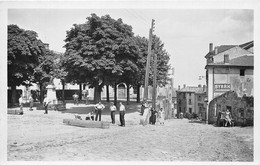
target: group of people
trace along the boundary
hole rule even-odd
[[[144,113],[144,110],[147,108],[149,108],[151,112],[151,116],[149,118],[149,124],[155,125],[156,121],[156,119],[161,126],[161,124],[164,125],[165,113],[163,109],[164,108],[160,108],[158,111],[153,108],[150,108],[148,102],[145,100],[144,100],[142,105],[141,106],[141,115],[145,114]]]
[[[24,100],[21,94],[18,100],[19,102],[19,104],[20,110],[23,111],[23,108]],[[29,108],[30,106],[29,110],[32,111],[33,110],[33,106],[34,100],[32,96],[29,96]]]
[[[44,96],[43,105],[45,110],[44,114],[48,114],[48,106],[50,102],[49,100],[48,102],[47,95]],[[18,100],[19,102],[20,111],[23,111],[23,106],[25,102],[21,94]],[[33,111],[33,108],[34,100],[32,96],[29,96],[29,110],[32,111]]]
[[[119,126],[125,127],[125,115],[126,109],[122,102],[120,102],[119,105],[119,114],[120,124]],[[101,120],[101,116],[102,112],[105,108],[105,107],[100,101],[99,103],[95,105],[95,109],[96,115],[95,120],[97,121],[98,117],[100,122]],[[117,108],[112,101],[110,104],[109,110],[110,109],[112,124],[115,124],[115,114],[117,110]]]
[[[73,96],[73,100],[75,105],[78,105],[79,101],[79,96],[76,92],[75,94],[73,94],[72,98]],[[84,99],[85,97],[86,103],[84,104],[88,104],[88,91],[84,91],[82,97],[82,101],[84,96]]]
[[[164,125],[164,120],[165,116],[163,108],[159,108],[161,109],[158,111],[157,111],[153,108],[151,108],[151,115],[149,121],[150,124],[155,125],[156,121],[157,118],[159,124],[162,125],[160,124]]]

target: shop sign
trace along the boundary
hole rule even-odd
[[[230,90],[231,88],[231,84],[214,84],[215,91],[217,91]]]

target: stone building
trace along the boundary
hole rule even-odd
[[[206,106],[205,102],[206,92],[206,86],[201,87],[201,85],[200,85],[197,87],[193,87],[184,85],[182,89],[179,88],[176,92],[177,92],[177,111],[178,115],[181,111],[184,115],[184,117],[187,117],[187,114],[197,114],[197,115],[201,114],[202,118],[205,119],[205,114]]]
[[[254,104],[253,103],[253,97],[248,97],[246,96],[242,97],[238,97],[237,93],[234,91],[228,91],[214,98],[209,104],[209,118],[208,123],[211,124],[217,123],[217,117],[219,112],[223,112],[227,109],[230,111],[232,118],[235,122],[235,125],[253,125],[253,114],[254,116],[253,108]]]
[[[208,104],[215,98],[221,95],[226,92],[230,91],[234,91],[237,95],[239,97],[245,96],[249,97],[254,95],[254,90],[253,83],[254,77],[253,73],[254,67],[254,42],[252,41],[239,45],[225,45],[217,46],[213,51],[213,45],[211,42],[209,45],[209,53],[205,57],[207,61],[206,68],[205,66],[206,72],[207,98]],[[207,111],[214,111],[213,107],[208,106]],[[208,115],[212,112],[207,112]],[[207,115],[208,119],[210,120],[209,116]],[[212,121],[208,121],[209,123]]]

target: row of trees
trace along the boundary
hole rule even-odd
[[[8,25],[8,85],[13,89],[19,85],[24,85],[24,82],[37,83],[40,87],[41,91],[44,91],[44,87],[53,77],[61,79],[63,84],[68,83],[87,84],[89,87],[94,88],[94,100],[98,102],[101,98],[101,92],[104,86],[113,86],[116,94],[116,86],[120,83],[124,83],[127,85],[128,101],[129,99],[129,90],[131,86],[137,89],[137,101],[140,102],[140,94],[139,90],[140,86],[144,84],[145,69],[148,45],[148,41],[145,37],[133,36],[132,27],[126,24],[120,19],[116,20],[107,15],[99,17],[95,14],[91,14],[83,24],[74,24],[72,28],[67,33],[65,41],[65,46],[66,50],[64,54],[57,54],[45,48],[43,43],[37,37],[37,33],[21,29],[15,25]],[[169,58],[169,54],[165,51],[163,43],[155,34],[153,37],[152,52],[157,54],[158,60],[158,66],[157,85],[164,86],[168,80],[168,71],[170,67],[168,64]],[[152,69],[151,68],[150,81],[152,85]],[[115,103],[117,99],[115,94]]]

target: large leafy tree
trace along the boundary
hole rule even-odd
[[[134,84],[134,81],[135,77],[139,70],[137,63],[137,61],[139,57],[139,53],[140,53],[137,45],[135,37],[130,37],[132,38],[128,38],[120,45],[124,48],[122,52],[119,52],[119,54],[124,55],[126,56],[121,60],[120,65],[123,69],[123,74],[117,77],[117,84],[115,84],[115,88],[116,90],[116,85],[120,83],[125,83],[127,87],[127,104],[129,104],[130,95],[129,92],[130,87]],[[115,97],[114,101],[116,99],[116,97]],[[116,105],[116,101],[114,102]],[[116,93],[115,91],[115,95],[116,96]],[[128,51],[125,51],[126,50]]]
[[[23,85],[29,85],[25,83],[31,80],[33,76],[34,72],[34,69],[39,63],[38,59],[40,55],[44,54],[44,44],[38,39],[36,38],[38,37],[36,32],[19,28],[17,25],[8,25],[8,80],[8,86],[11,87],[12,93],[12,95],[11,104],[14,105],[17,96],[15,90],[16,90],[16,86]]]
[[[153,37],[152,52],[152,58],[154,58],[154,54],[157,54],[157,85],[162,86],[160,87],[167,85],[169,81],[170,80],[168,76],[168,72],[170,68],[170,65],[168,64],[170,59],[170,57],[168,53],[164,48],[164,45],[158,36],[154,35]],[[151,67],[153,67],[154,60],[152,60],[151,63]],[[153,69],[149,69],[152,71],[153,71]]]
[[[168,70],[170,69],[170,65],[168,63],[170,58],[169,55],[164,48],[164,45],[160,39],[160,38],[155,35],[153,35],[152,40],[152,51],[151,62],[149,70],[149,85],[152,85],[153,77],[153,69],[154,55],[156,52],[157,56],[157,85],[161,86],[165,86],[169,80],[168,75]],[[146,66],[148,51],[148,41],[149,40],[144,37],[136,36],[135,39],[138,46],[139,51],[139,55],[137,61],[138,71],[135,75],[133,80],[133,84],[134,86],[137,90],[137,102],[140,102],[140,92],[139,90],[142,85],[144,85],[145,78]]]
[[[134,65],[136,57],[139,54],[134,53],[137,49],[136,45],[131,44],[133,35],[132,27],[123,23],[122,19],[115,20],[108,15],[99,17],[95,14],[91,14],[87,19],[86,23],[82,24],[74,24],[70,31],[67,31],[67,36],[65,40],[66,44],[65,45],[66,50],[65,54],[66,62],[65,66],[68,73],[67,79],[69,82],[80,83],[89,83],[90,87],[94,87],[94,100],[98,102],[101,98],[101,92],[104,85],[116,85],[119,81],[119,77],[123,75],[125,66],[129,64],[134,68],[137,66]]]

